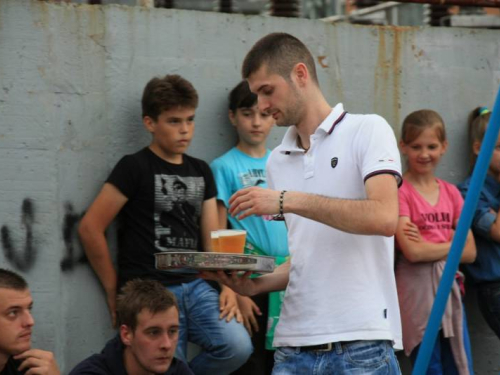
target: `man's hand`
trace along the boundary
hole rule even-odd
[[[237,295],[238,304],[243,318],[243,323],[248,332],[251,337],[254,332],[258,332],[259,328],[257,320],[255,315],[262,315],[262,312],[252,299],[248,297],[244,296]]]
[[[237,218],[241,220],[251,215],[273,215],[279,213],[279,204],[280,192],[274,190],[257,187],[252,187],[248,188],[245,188],[238,191],[230,198],[229,203],[230,204],[229,213],[233,216],[240,214]]]
[[[243,319],[240,311],[238,305],[236,295],[228,286],[221,285],[221,291],[219,299],[220,303],[220,309],[221,313],[220,314],[219,319],[224,319],[225,317],[227,322],[228,322],[235,317],[238,323],[242,323]]]
[[[244,296],[252,296],[258,293],[256,287],[255,283],[255,279],[248,279],[252,272],[248,271],[241,276],[238,276],[238,271],[233,271],[229,276],[223,271],[203,271],[199,273],[199,277],[208,280],[213,280],[218,282],[227,286],[237,293]]]
[[[25,375],[60,375],[59,369],[54,357],[53,353],[37,349],[31,349],[19,354],[14,356],[14,359],[18,360],[22,362],[18,370],[21,371],[26,371]]]

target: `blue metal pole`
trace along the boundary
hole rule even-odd
[[[500,89],[499,89],[482,144],[471,179],[470,186],[466,196],[462,212],[459,220],[436,296],[431,312],[428,323],[412,374],[415,375],[422,375],[426,373],[428,367],[431,354],[433,350],[437,335],[445,308],[459,264],[465,243],[467,235],[480,194],[489,166],[490,160],[496,144],[500,127]]]

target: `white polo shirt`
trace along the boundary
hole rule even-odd
[[[285,214],[291,260],[290,277],[278,325],[275,332],[274,347],[316,345],[331,342],[359,340],[392,340],[396,349],[402,349],[402,339],[400,317],[394,273],[394,238],[390,237],[349,234],[312,220],[293,214]],[[356,115],[345,113],[342,104],[338,104],[310,137],[310,150],[306,153],[297,146],[297,134],[295,126],[289,128],[281,144],[272,152],[267,165],[268,184],[272,189],[304,192],[345,199],[367,199],[364,182],[371,176],[382,173],[394,174],[401,182],[401,169],[399,152],[393,130],[383,118],[377,115]]]

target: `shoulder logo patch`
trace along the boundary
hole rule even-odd
[[[337,157],[333,157],[331,160],[331,167],[334,168],[336,167],[338,163],[338,159]]]

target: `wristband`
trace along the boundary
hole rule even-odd
[[[285,220],[284,215],[283,204],[284,206],[284,196],[286,192],[286,190],[282,190],[280,193],[279,200],[279,214],[273,216],[273,220],[279,221],[283,221]]]

